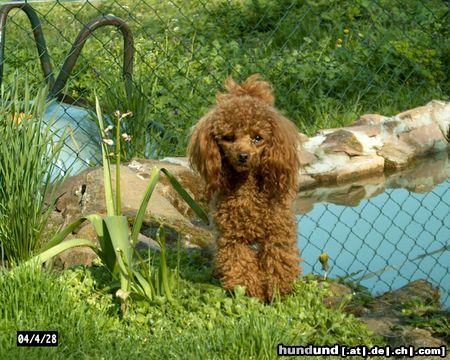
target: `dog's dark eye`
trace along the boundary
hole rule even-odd
[[[260,135],[256,135],[255,137],[254,135],[253,141],[254,143],[258,143],[262,141],[263,139]]]
[[[234,141],[235,138],[234,135],[226,135],[222,137],[222,140],[227,142],[231,142]]]

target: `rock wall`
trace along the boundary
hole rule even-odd
[[[450,132],[450,102],[432,101],[427,105],[403,112],[392,117],[387,117],[375,114],[365,115],[349,126],[343,128],[322,130],[318,135],[310,138],[303,135],[303,148],[299,151],[303,167],[301,173],[300,188],[307,188],[330,184],[341,184],[363,177],[376,175],[388,171],[395,171],[403,169],[409,165],[416,159],[428,154],[444,151],[449,148]]]

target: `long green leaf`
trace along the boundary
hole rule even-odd
[[[208,216],[205,211],[201,208],[177,180],[166,168],[159,169],[164,173],[170,182],[173,187],[178,193],[180,195],[199,217],[199,218],[207,224],[209,224]]]
[[[98,235],[99,240],[101,248],[101,252],[100,256],[103,262],[111,273],[112,274],[116,274],[118,270],[116,258],[116,254],[111,238],[109,231],[105,223],[103,217],[97,227],[101,228],[101,236]]]
[[[108,156],[108,152],[107,145],[102,141],[102,158],[104,174],[104,183],[105,199],[108,217],[115,215],[114,198],[113,199],[112,186],[111,175],[110,162]],[[99,126],[101,132],[101,136],[103,139],[105,135],[104,130],[104,125],[102,111],[100,105],[99,100],[96,95],[96,108],[97,118]],[[116,181],[120,181],[120,179],[116,179]]]
[[[121,249],[117,249],[117,257],[116,255],[119,270],[120,284],[120,288],[123,292],[128,293],[130,292],[131,287],[133,283],[135,273],[132,269],[131,264],[129,264],[125,261],[125,257],[123,252]]]
[[[40,263],[43,263],[64,251],[74,247],[86,246],[91,247],[98,255],[99,251],[97,246],[89,240],[83,239],[72,239],[63,242],[33,257],[30,261],[36,261]]]
[[[149,182],[146,189],[134,222],[131,236],[131,240],[132,244],[136,244],[137,240],[142,224],[146,209],[149,201],[160,176],[160,170],[156,168],[152,171]]]
[[[41,253],[59,244],[70,234],[77,228],[85,221],[87,220],[86,216],[81,218],[76,220],[70,224],[66,226],[63,230],[59,232],[48,242],[41,248],[39,252]]]
[[[172,293],[170,285],[169,276],[169,270],[167,265],[166,250],[166,239],[164,227],[160,225],[157,235],[157,240],[160,246],[160,258],[159,271],[159,275],[161,290],[161,294],[164,294],[170,301],[172,298]]]
[[[115,202],[116,211],[115,215],[121,215],[121,200],[120,177],[120,173],[121,151],[121,136],[120,131],[121,127],[120,124],[121,116],[117,114],[116,131],[116,148],[115,152],[116,168],[116,178],[115,176],[116,182],[116,204]]]
[[[360,282],[374,277],[378,277],[383,274],[389,271],[396,270],[401,267],[401,264],[397,264],[395,265],[387,265],[376,271],[373,271],[369,273],[358,278],[355,278],[354,281],[356,282]]]
[[[150,276],[149,280],[145,279],[140,273],[141,272],[136,271],[134,274],[144,294],[148,299],[148,300],[152,301],[154,297],[155,291],[152,285],[152,280]]]
[[[430,252],[426,252],[422,254],[415,257],[416,258],[411,259],[411,261],[414,261],[422,259],[427,257],[433,255],[445,252],[450,250],[450,245],[444,245],[444,246],[436,250]]]
[[[108,216],[102,220],[105,224],[113,247],[116,252],[120,250],[123,256],[126,265],[132,267],[133,255],[133,248],[129,240],[128,233],[128,222],[126,216]],[[129,280],[124,269],[121,268],[121,289],[124,291],[129,291]]]

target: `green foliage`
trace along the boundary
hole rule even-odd
[[[98,124],[102,139],[102,154],[104,178],[104,186],[107,215],[103,217],[97,214],[85,216],[75,221],[59,232],[45,245],[41,248],[41,252],[31,260],[42,264],[65,250],[79,246],[88,246],[94,250],[113,277],[120,280],[120,290],[115,294],[124,302],[132,292],[148,300],[153,300],[155,296],[164,296],[171,301],[174,275],[167,267],[166,259],[165,235],[162,226],[156,238],[161,246],[159,268],[157,272],[152,271],[147,263],[138,256],[141,268],[136,267],[134,254],[138,255],[134,247],[137,242],[138,237],[149,201],[157,183],[161,172],[165,174],[172,186],[196,213],[200,217],[207,223],[208,219],[206,214],[183,188],[176,178],[165,169],[154,169],[144,194],[130,235],[127,218],[122,215],[120,183],[121,147],[121,121],[130,114],[117,112],[114,115],[116,119],[115,126],[115,143],[109,138],[109,134],[114,127],[111,125],[105,128],[103,116],[98,99],[96,97],[96,107]],[[71,233],[82,223],[87,220],[92,224],[99,243],[99,247],[87,239],[74,239],[63,242],[67,235]],[[110,156],[115,157],[115,174],[116,182],[115,195],[113,192]],[[110,153],[108,146],[115,146],[114,152]]]
[[[93,88],[112,112],[118,109],[131,110],[136,116],[123,124],[124,130],[137,141],[125,145],[123,152],[125,159],[135,156],[161,157],[167,155],[184,155],[189,129],[214,102],[214,96],[227,76],[232,75],[240,80],[257,71],[273,84],[278,107],[299,126],[300,130],[310,135],[322,128],[348,124],[363,113],[375,112],[390,115],[427,102],[434,98],[449,99],[450,87],[448,66],[450,53],[448,10],[445,2],[439,0],[421,1],[382,0],[378,1],[360,0],[274,0],[156,1],[106,0],[94,6],[83,4],[66,4],[48,9],[47,5],[34,5],[45,18],[44,31],[56,68],[60,66],[81,24],[100,14],[114,14],[126,20],[134,32],[136,53],[135,68],[135,94],[131,100],[125,100],[123,82],[120,75],[122,44],[119,34],[107,28],[98,30],[95,37],[88,41],[68,86],[68,93],[74,97],[85,96],[93,101]],[[17,27],[8,27],[6,74],[11,67],[32,69],[37,81],[42,81],[30,35]],[[26,29],[25,19],[17,14],[13,20]],[[72,21],[79,26],[65,26]],[[67,43],[66,51],[60,44]]]
[[[26,83],[22,89],[22,84],[16,80],[13,87],[7,90],[2,86],[0,104],[0,245],[10,264],[29,259],[41,244],[44,227],[51,212],[54,208],[54,191],[62,178],[55,165],[63,142],[54,140],[51,128],[53,122],[48,119],[44,123],[44,115],[47,104],[46,97],[47,93],[45,89],[39,90],[34,100],[30,100],[30,89]],[[50,181],[52,176],[56,178],[51,188]]]
[[[3,290],[0,294],[0,352],[5,359],[22,358],[27,350],[26,358],[50,358],[55,357],[71,359],[87,358],[138,359],[171,359],[276,359],[276,347],[278,343],[293,345],[306,344],[338,344],[372,346],[379,343],[359,320],[345,314],[339,309],[328,309],[323,304],[324,296],[328,295],[328,289],[315,281],[302,280],[296,283],[294,293],[271,305],[263,305],[256,300],[245,296],[241,288],[230,297],[219,287],[209,283],[199,283],[181,279],[175,302],[170,303],[164,298],[158,297],[152,302],[137,300],[129,302],[127,313],[119,317],[120,305],[112,296],[103,292],[102,287],[109,285],[109,276],[104,267],[78,268],[68,270],[58,276],[40,270],[31,265],[17,267],[10,272],[0,271],[0,285]],[[14,336],[17,329],[59,330],[60,346],[56,349],[25,349],[15,347]],[[181,257],[181,276],[188,279],[197,268],[204,266],[203,257],[185,253]],[[167,262],[177,262],[174,257]]]
[[[428,305],[416,299],[412,299],[409,302],[403,305],[401,310],[403,314],[407,316],[406,323],[412,326],[426,329],[448,341],[450,340],[450,311],[447,309],[442,309],[435,305]]]
[[[105,358],[105,354],[109,353],[111,359],[128,358],[127,354],[131,354],[132,358],[137,358],[136,351],[128,345],[136,336],[136,332],[130,336],[126,326],[121,326],[121,322],[117,316],[117,306],[110,295],[101,295],[88,286],[92,278],[82,279],[86,276],[78,277],[75,281],[73,272],[68,272],[63,279],[47,272],[42,272],[36,264],[29,263],[16,267],[10,271],[0,270],[0,326],[2,330],[0,336],[0,352],[2,359],[55,359],[63,357],[69,359]],[[51,329],[59,332],[59,348],[36,348],[32,349],[16,347],[15,337],[17,329],[47,330]]]

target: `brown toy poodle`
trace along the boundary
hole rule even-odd
[[[258,80],[259,75],[255,74],[240,85],[230,78],[225,81],[226,93],[216,94],[217,103],[198,123],[193,131],[188,150],[191,165],[204,179],[208,196],[216,201],[214,217],[219,233],[215,257],[215,266],[225,289],[231,290],[238,285],[245,286],[247,295],[259,298],[263,302],[271,301],[276,294],[287,294],[291,289],[292,283],[299,275],[300,271],[296,232],[296,220],[290,206],[297,191],[297,178],[299,167],[298,148],[300,144],[298,131],[293,123],[281,115],[273,106],[274,100],[269,83]]]

